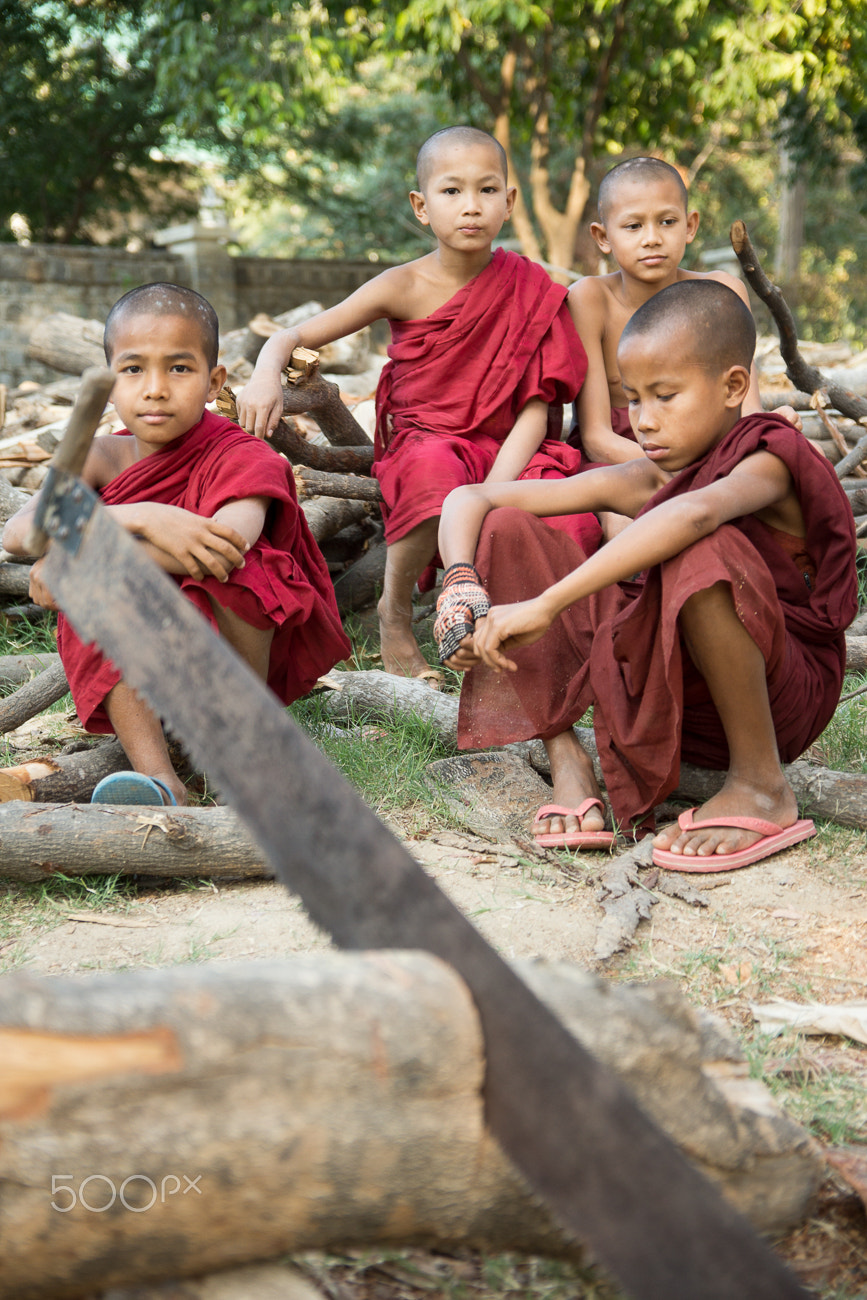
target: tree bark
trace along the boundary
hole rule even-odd
[[[25,564],[3,563],[0,567],[0,597],[11,596],[29,596],[30,565]]]
[[[847,653],[846,658],[846,671],[854,673],[867,673],[867,635],[847,635],[846,642]]]
[[[381,487],[376,480],[356,474],[343,474],[324,472],[303,466],[296,474],[296,482],[300,487],[299,496],[304,497],[323,496],[377,502],[382,499]]]
[[[40,653],[0,656],[0,691],[15,688],[28,682],[36,675],[59,663],[59,654],[51,652]]]
[[[342,531],[345,527],[362,519],[370,508],[367,503],[336,498],[319,498],[303,503],[301,507],[316,542],[322,542]]]
[[[0,734],[5,734],[18,728],[65,696],[69,689],[64,669],[58,658],[57,662],[51,665],[31,680],[27,681],[12,694],[0,701]]]
[[[30,495],[11,485],[5,476],[0,472],[0,528],[4,525],[11,517],[29,501]]]
[[[326,381],[317,369],[284,389],[283,406],[284,414],[312,413],[329,442],[339,446],[371,446],[371,440],[342,401],[337,384]]]
[[[334,586],[339,611],[341,615],[370,606],[381,591],[384,578],[386,555],[386,543],[378,542],[370,547],[355,563],[336,579]]]
[[[116,738],[83,750],[34,760],[18,766],[0,770],[0,804],[11,801],[62,803],[84,802],[89,800],[97,783],[105,776],[117,771],[129,769],[130,763]]]
[[[105,355],[102,344],[104,328],[102,321],[86,320],[76,316],[58,312],[45,317],[36,324],[29,339],[28,356],[65,373],[79,375],[89,366],[105,366]]]
[[[340,474],[369,475],[374,456],[374,447],[322,447],[302,437],[294,426],[294,422],[280,419],[270,441],[272,446],[294,464],[309,466],[315,470]]]
[[[58,871],[68,876],[134,874],[170,879],[197,878],[232,880],[272,877],[270,867],[232,811],[223,807],[193,808],[165,808],[138,806],[7,802],[0,807],[0,879],[37,883]]]
[[[422,953],[378,952],[355,954],[320,953],[298,959],[55,978],[20,973],[0,979],[0,1234],[5,1245],[0,1300],[62,1300],[118,1286],[198,1274],[300,1250],[345,1248],[349,1244],[444,1244],[580,1258],[580,1247],[554,1224],[494,1143],[484,1125],[484,1045],[475,1008],[464,985],[448,966]],[[780,1112],[721,1023],[693,1009],[673,987],[613,985],[562,964],[517,963],[521,975],[596,1057],[620,1072],[643,1108],[761,1231],[778,1231],[802,1219],[821,1178],[822,1163],[808,1135]]]

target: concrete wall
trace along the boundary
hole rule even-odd
[[[314,299],[331,306],[384,269],[383,265],[365,261],[292,260],[229,255],[224,245],[199,226],[183,228],[185,237],[163,248],[134,253],[117,249],[47,245],[20,246],[0,243],[0,382],[13,387],[25,379],[46,382],[59,377],[57,372],[26,358],[27,342],[36,321],[57,311],[102,321],[117,298],[136,285],[162,280],[188,285],[203,293],[217,309],[223,331],[239,327],[260,311],[274,315]]]

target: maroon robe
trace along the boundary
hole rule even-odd
[[[535,645],[508,651],[520,671],[496,674],[480,664],[465,676],[461,697],[458,744],[483,748],[535,736],[554,737],[577,721],[592,703],[600,760],[615,816],[622,825],[637,823],[676,786],[681,758],[709,767],[728,767],[727,739],[705,683],[687,655],[679,636],[678,615],[688,597],[721,581],[730,584],[737,615],[764,655],[771,709],[782,761],[793,761],[824,730],[837,705],[845,668],[845,632],[857,610],[854,527],[851,508],[830,464],[782,416],[754,415],[742,419],[706,457],[676,474],[643,509],[642,514],[669,499],[719,480],[750,454],[764,449],[781,458],[791,473],[807,527],[803,547],[813,559],[816,575],[812,585],[769,527],[751,515],[734,520],[647,573],[645,582],[616,584],[567,609]],[[493,510],[485,519],[475,559],[493,605],[531,598],[574,570],[585,558],[570,540],[523,511]]]
[[[184,575],[172,575],[183,592],[215,627],[209,596],[257,629],[276,628],[271,646],[268,685],[286,704],[306,693],[321,675],[351,652],[344,635],[328,570],[298,505],[291,466],[264,442],[249,435],[232,422],[207,411],[197,425],[164,448],[135,462],[102,489],[101,497],[106,506],[148,501],[169,504],[209,518],[230,501],[256,496],[271,498],[261,536],[246,554],[243,567],[233,570],[226,584],[211,576],[200,581]],[[102,703],[121,675],[94,645],[84,646],[62,614],[58,620],[58,645],[79,717],[89,732],[105,733],[113,731]]]
[[[523,407],[534,398],[549,404],[547,437],[519,477],[525,479],[564,477],[580,471],[581,455],[561,442],[563,401],[572,401],[586,374],[586,356],[566,306],[567,288],[554,284],[542,267],[517,254],[497,249],[488,265],[440,309],[421,320],[391,321],[390,363],[383,369],[377,392],[377,424],[374,475],[381,484],[387,543],[397,541],[421,523],[440,514],[444,499],[455,486],[484,481]],[[595,516],[586,514],[559,518],[551,523],[571,535],[588,554],[596,550],[602,535]]]

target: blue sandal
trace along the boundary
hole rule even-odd
[[[120,771],[103,778],[96,786],[91,797],[91,803],[130,805],[141,805],[176,806],[177,802],[171,790],[161,780],[133,771]]]

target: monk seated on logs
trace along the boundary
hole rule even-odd
[[[435,632],[443,661],[466,672],[460,702],[459,745],[481,747],[541,736],[550,756],[554,803],[540,810],[534,830],[541,846],[593,846],[605,835],[599,787],[572,727],[590,705],[605,783],[618,826],[639,833],[650,827],[653,808],[677,786],[681,758],[728,772],[720,792],[654,836],[656,865],[688,871],[718,871],[743,866],[816,833],[812,822],[799,820],[795,797],[780,766],[801,754],[828,724],[839,698],[845,663],[844,631],[857,609],[853,515],[832,467],[790,423],[775,413],[741,417],[756,339],[751,312],[731,289],[717,282],[689,280],[661,290],[636,312],[623,330],[617,359],[641,456],[557,482],[488,484],[458,488],[444,504],[438,543],[447,569]],[[553,531],[536,516],[612,508],[633,521],[589,559],[565,533]]]
[[[588,358],[587,376],[576,400],[569,444],[581,450],[586,463],[621,463],[642,455],[630,423],[628,404],[617,365],[617,350],[622,331],[632,314],[656,293],[671,285],[688,279],[715,280],[729,286],[749,305],[746,288],[740,280],[725,271],[696,272],[679,265],[698,230],[699,212],[689,209],[688,194],[678,169],[659,158],[640,156],[619,163],[604,176],[598,193],[598,218],[589,228],[602,255],[613,258],[617,269],[607,275],[582,277],[569,291],[568,305]],[[741,414],[761,413],[763,407],[754,363]],[[626,524],[626,518],[606,516],[602,521],[607,537]],[[779,411],[800,429],[800,416],[788,405]]]
[[[280,375],[298,345],[315,349],[384,317],[391,323],[392,341],[378,388],[374,474],[381,484],[387,548],[384,588],[379,607],[382,661],[385,671],[438,683],[442,675],[426,663],[412,633],[412,588],[432,586],[438,522],[443,499],[458,484],[558,477],[578,471],[581,455],[561,441],[563,402],[573,400],[585,372],[585,355],[566,308],[566,288],[554,284],[540,266],[517,254],[491,247],[513,207],[516,190],[508,185],[504,150],[488,133],[462,125],[440,131],[427,140],[417,156],[418,190],[409,194],[414,214],[436,236],[436,248],[421,258],[383,272],[338,305],[268,340],[238,401],[239,422],[258,437],[270,436],[283,412]],[[585,514],[559,523],[589,554],[602,536],[596,519]]]
[[[287,461],[229,421],[204,409],[225,382],[226,369],[217,363],[218,325],[216,313],[205,299],[190,289],[159,283],[133,289],[114,305],[105,324],[105,358],[117,373],[112,400],[127,428],[95,438],[82,474],[114,516],[176,580],[183,592],[284,702],[306,694],[320,675],[349,654],[327,568],[297,504],[292,468]],[[161,723],[94,646],[83,646],[61,613],[58,620],[58,647],[80,719],[89,732],[116,733],[135,771],[108,776],[94,794],[96,801],[128,803],[185,803],[185,788],[173,770]],[[1,540],[8,551],[23,555],[39,494],[8,521]],[[55,607],[36,563],[31,580],[31,597],[42,606]]]

